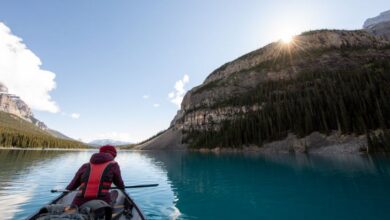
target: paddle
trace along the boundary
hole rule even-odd
[[[127,186],[123,187],[127,189],[128,188],[136,188],[151,187],[155,187],[159,185],[160,184],[142,184],[144,185],[139,185]],[[61,190],[63,189],[57,190],[53,189],[52,188],[51,193],[64,192],[78,191],[80,190]],[[112,187],[109,189],[120,189],[117,187]]]

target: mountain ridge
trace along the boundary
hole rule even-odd
[[[13,114],[8,113],[0,110],[0,147],[36,148],[87,148],[88,146],[83,143],[69,139],[65,139],[57,138],[53,136],[48,132],[41,129],[32,123],[25,120]]]
[[[28,105],[19,97],[15,95],[8,92],[8,88],[2,83],[0,81],[0,111],[12,114],[28,122],[33,124],[42,130],[54,137],[64,139],[71,140],[73,139],[65,135],[58,131],[48,128],[46,124],[35,117],[32,111]]]
[[[80,142],[76,141],[57,131],[49,128],[41,121],[35,118],[31,109],[24,101],[17,96],[9,93],[7,88],[4,84],[0,83],[0,147],[19,147],[26,148],[30,147],[35,148],[49,148],[53,147],[66,148],[86,148],[87,146]]]
[[[389,129],[389,116],[386,112],[390,110],[384,94],[388,94],[390,86],[388,78],[390,69],[390,42],[385,38],[378,36],[367,30],[320,30],[306,32],[294,37],[293,44],[285,44],[281,41],[272,43],[238,58],[221,66],[211,73],[201,85],[195,87],[186,93],[179,111],[172,121],[167,133],[176,134],[175,138],[169,135],[170,144],[164,133],[136,149],[153,149],[161,143],[160,149],[175,147],[179,149],[190,148],[242,147],[254,145],[263,147],[269,143],[286,139],[289,134],[296,135],[287,145],[288,150],[303,152],[313,147],[320,137],[305,139],[313,132],[332,133],[335,141],[323,141],[327,144],[343,143],[347,145],[358,139],[363,140],[364,146],[355,146],[352,152],[368,151],[369,134],[364,134],[365,129],[373,130],[376,135],[383,136],[380,127]],[[349,99],[357,103],[378,102],[378,106],[369,111],[379,112],[374,122],[367,109],[356,107],[361,112],[357,115],[351,112],[346,113],[342,106],[355,107],[355,104],[344,103]],[[320,116],[309,112],[302,115],[295,106],[289,106],[288,102],[299,102],[304,111],[309,111],[304,107],[310,106],[320,113],[320,106],[337,109],[322,112]],[[363,79],[371,75],[376,77],[374,85]],[[345,120],[349,117],[353,120],[359,120],[351,128]],[[364,97],[364,92],[379,92],[378,96]],[[326,93],[335,100],[331,103],[326,100]],[[349,96],[351,92],[358,94],[364,98]],[[307,105],[301,100],[300,96],[308,100]],[[320,82],[326,82],[328,88],[324,88]],[[284,119],[283,124],[277,121]],[[274,106],[275,101],[280,107]],[[346,135],[351,138],[341,138]],[[297,125],[291,123],[295,120]],[[304,120],[316,120],[312,122]],[[360,88],[355,86],[360,84]]]
[[[390,40],[390,10],[383,12],[379,15],[375,17],[367,19],[364,24],[363,29],[369,32],[374,35],[382,37],[386,39]]]
[[[13,94],[8,93],[8,89],[5,85],[0,82],[0,111],[3,111],[8,113],[13,114],[29,122],[34,124],[38,127],[43,130],[47,130],[48,129],[46,125],[42,122],[35,118],[29,106],[19,97]]]

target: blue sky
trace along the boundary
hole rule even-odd
[[[167,95],[175,90],[175,83],[186,75],[190,77],[184,88],[189,89],[202,83],[209,73],[221,65],[242,55],[281,38],[286,33],[298,33],[302,31],[325,28],[340,29],[357,29],[361,27],[365,19],[377,15],[381,12],[390,9],[390,1],[334,1],[277,1],[237,1],[132,1],[40,0],[36,1],[4,0],[0,2],[0,21],[10,28],[13,35],[23,38],[23,42],[42,62],[41,68],[55,74],[56,88],[48,92],[59,108],[56,114],[34,109],[35,115],[50,127],[74,138],[86,140],[109,137],[128,140],[134,142],[140,141],[168,127],[178,108]],[[78,119],[70,117],[72,113],[80,114]]]

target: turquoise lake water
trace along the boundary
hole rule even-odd
[[[390,157],[347,155],[322,156],[318,155],[277,155],[211,154],[176,152],[157,152],[120,152],[117,158],[122,170],[123,177],[127,185],[149,183],[159,183],[158,188],[132,189],[127,191],[134,199],[149,219],[344,219],[390,219]],[[21,150],[0,150],[0,219],[24,219],[47,202],[55,197],[49,190],[53,188],[61,189],[65,187],[81,164],[87,161],[93,152],[19,151]]]

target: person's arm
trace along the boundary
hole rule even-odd
[[[125,186],[124,185],[121,175],[120,167],[119,167],[118,163],[114,163],[112,168],[113,170],[113,182],[118,188],[123,189],[124,189]]]
[[[81,177],[85,170],[87,165],[89,164],[85,164],[81,166],[77,172],[72,180],[66,188],[68,190],[76,190],[81,184]]]

